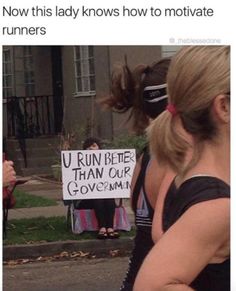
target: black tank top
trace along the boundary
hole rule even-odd
[[[140,171],[132,194],[132,208],[135,214],[135,222],[137,229],[146,232],[151,235],[152,219],[153,221],[154,210],[151,205],[147,196],[147,194],[145,190],[145,180],[146,172],[150,162],[150,157],[147,146],[143,151],[143,155],[142,158]]]
[[[173,181],[165,198],[162,221],[164,232],[168,230],[180,217],[185,211],[195,204],[205,201],[222,198],[230,198],[230,186],[218,178],[207,176],[196,176],[186,180],[177,190]],[[230,257],[222,263],[214,264],[209,264],[205,267],[194,281],[189,285],[197,291],[230,291]]]

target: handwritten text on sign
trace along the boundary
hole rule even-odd
[[[72,151],[61,151],[62,170],[63,192],[63,199],[78,199],[111,198],[128,198],[130,195],[130,188],[131,180],[136,161],[135,149],[124,149],[122,150],[94,150]]]

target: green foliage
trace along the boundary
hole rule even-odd
[[[56,201],[54,200],[42,197],[29,194],[17,189],[15,189],[14,192],[14,196],[16,200],[16,206],[15,204],[14,208],[24,208],[37,207],[41,207],[52,206],[57,205]]]
[[[8,223],[7,237],[4,241],[4,245],[20,244],[24,244],[44,242],[64,241],[69,240],[75,240],[96,239],[97,232],[85,232],[79,235],[72,233],[70,228],[68,228],[67,223],[65,217],[51,217],[47,218],[43,217],[36,217],[38,218],[24,219],[14,220],[10,220]],[[134,236],[135,232],[134,229],[129,232],[120,232],[121,236]]]
[[[123,135],[116,137],[111,141],[104,141],[104,148],[113,149],[129,149],[133,148],[136,149],[136,153],[139,154],[146,145],[147,144],[146,137],[143,135],[138,135],[140,136],[134,135]]]
[[[57,145],[53,145],[49,144],[50,147],[54,150],[56,155],[54,163],[56,165],[60,165],[61,163],[61,151],[64,150],[81,150],[82,148],[83,143],[87,138],[91,136],[91,133],[92,127],[90,118],[87,118],[86,123],[83,125],[74,125],[73,130],[67,130],[64,128],[62,132],[59,136],[59,141]]]

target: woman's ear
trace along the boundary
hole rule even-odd
[[[213,105],[214,110],[216,114],[216,115],[221,122],[225,123],[229,123],[230,119],[230,104],[228,95],[226,95],[220,94],[222,95],[218,95],[214,100]]]

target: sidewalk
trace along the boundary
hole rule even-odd
[[[99,256],[109,256],[112,250],[119,250],[120,255],[128,255],[132,249],[133,243],[132,237],[122,238],[116,240],[97,240],[63,241],[27,245],[3,246],[3,260],[12,260],[26,258],[37,258],[41,256],[51,256],[65,251],[72,252],[79,251],[93,253]],[[29,218],[44,216],[42,217],[65,216],[66,220],[67,208],[62,201],[62,188],[60,183],[52,182],[47,180],[43,180],[32,177],[30,177],[28,182],[22,185],[17,186],[18,189],[30,194],[53,199],[57,201],[57,205],[48,207],[39,207],[27,208],[9,209],[8,220],[14,219]],[[129,199],[123,199],[123,202],[129,217],[131,225],[134,225],[134,216],[130,207],[130,203]]]
[[[32,218],[41,216],[45,217],[58,216],[66,216],[67,208],[63,205],[62,198],[62,191],[61,186],[59,183],[43,180],[39,180],[33,177],[29,177],[29,181],[22,185],[17,186],[17,189],[21,190],[32,195],[39,196],[56,200],[58,205],[54,206],[46,207],[20,208],[12,209],[9,210],[8,219]]]

